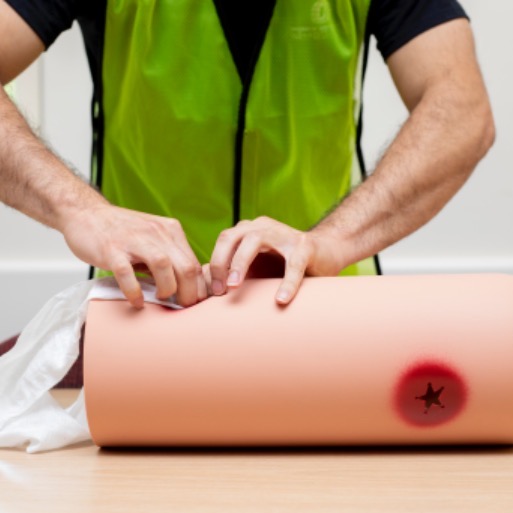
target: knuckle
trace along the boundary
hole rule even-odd
[[[149,234],[150,237],[153,237],[160,236],[162,229],[161,223],[155,220],[151,220],[144,228],[144,231]]]
[[[164,270],[170,267],[171,267],[171,260],[169,256],[165,254],[157,254],[152,257],[151,262],[151,266],[158,270]]]
[[[262,241],[264,237],[265,232],[261,230],[255,230],[248,233],[245,238],[247,243],[249,243],[253,245],[259,245]]]
[[[260,224],[266,224],[273,220],[267,216],[263,215],[259,216],[254,220]]]
[[[132,267],[130,264],[122,262],[123,263],[116,263],[112,266],[112,270],[115,275],[120,277],[123,278],[129,276],[133,271]]]
[[[311,256],[312,252],[312,245],[310,240],[306,234],[300,232],[297,237],[295,244],[294,256],[300,258],[307,259]]]
[[[226,243],[230,241],[232,237],[233,231],[232,233],[232,229],[226,229],[222,231],[221,231],[218,237],[218,241],[222,243]]]
[[[187,263],[182,269],[182,274],[184,278],[189,279],[195,279],[202,271],[201,267],[199,264],[191,263]]]
[[[217,260],[212,260],[210,263],[210,272],[213,276],[214,275],[218,276],[228,270],[228,266],[222,261],[219,259],[215,259]]]
[[[298,244],[299,246],[306,247],[310,245],[310,240],[308,234],[303,232],[299,232],[298,237]]]
[[[288,262],[288,266],[290,270],[303,272],[303,271],[306,267],[308,259],[306,257],[303,253],[295,252],[291,257]]]
[[[169,218],[171,219],[167,219],[167,223],[170,229],[173,230],[178,231],[182,231],[182,226],[179,220],[174,218]]]

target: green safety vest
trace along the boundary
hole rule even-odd
[[[265,215],[301,230],[309,229],[350,191],[353,176],[359,175],[356,154],[356,137],[360,108],[361,68],[368,10],[371,0],[278,0],[252,75],[245,83],[239,78],[214,2],[210,0],[108,0],[107,5],[103,67],[103,98],[104,130],[101,187],[106,198],[117,205],[177,219],[181,222],[193,250],[202,262],[208,262],[218,234],[241,219],[251,219]],[[376,272],[371,259],[346,269],[345,274],[367,274]]]

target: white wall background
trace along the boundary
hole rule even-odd
[[[461,0],[471,17],[477,41],[478,53],[493,104],[498,134],[496,145],[479,166],[471,179],[440,215],[415,234],[385,251],[381,257],[384,273],[475,272],[513,272],[513,57],[508,56],[513,44],[513,33],[509,27],[513,16],[513,2],[506,0]],[[50,51],[20,77],[14,85],[17,101],[32,123],[59,154],[87,176],[89,167],[90,135],[89,106],[91,83],[79,30],[75,27],[62,35]],[[50,296],[69,285],[87,277],[87,266],[79,261],[70,253],[60,235],[0,205],[0,340],[19,331]],[[406,117],[406,111],[402,105],[379,54],[374,50],[371,55],[365,90],[365,123],[364,148],[368,164],[374,163]]]

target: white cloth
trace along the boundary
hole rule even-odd
[[[112,277],[78,283],[50,299],[23,331],[14,347],[0,358],[0,447],[26,447],[27,452],[32,453],[55,449],[91,439],[86,416],[83,390],[73,405],[64,410],[49,392],[66,374],[78,357],[81,330],[86,318],[88,301],[92,299],[125,299]],[[159,304],[172,308],[180,308],[172,300],[162,301],[155,298],[156,288],[151,282],[140,280],[145,301]]]

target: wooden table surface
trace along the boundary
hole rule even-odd
[[[34,455],[17,450],[0,450],[0,513],[31,513],[174,512],[336,512],[484,512],[513,512],[513,447],[402,449],[258,450],[132,450],[101,450],[89,443],[57,451]],[[59,391],[56,395],[63,404],[71,402],[76,393],[71,391]]]

